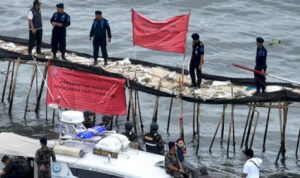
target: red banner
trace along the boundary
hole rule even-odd
[[[162,21],[154,21],[133,10],[132,11],[133,37],[133,44],[136,45],[155,50],[180,53],[185,53],[186,41],[186,35],[188,30],[189,14],[175,17]]]
[[[125,90],[124,86],[125,80],[108,77],[100,76],[93,74],[65,69],[53,67],[49,67],[48,72],[48,85],[49,89],[47,93],[47,105],[52,104],[58,104],[63,108],[68,108],[82,111],[87,110],[100,114],[119,115],[126,115],[126,101]]]

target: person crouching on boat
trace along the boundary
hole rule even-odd
[[[244,165],[243,169],[243,173],[242,178],[259,178],[259,170],[261,163],[262,165],[262,160],[259,158],[254,158],[253,150],[251,149],[247,149],[243,151],[247,158],[248,159]]]
[[[164,143],[162,137],[158,132],[159,127],[157,123],[152,123],[150,126],[150,132],[145,134],[143,139],[146,147],[146,151],[149,152],[157,154],[164,155]]]
[[[65,54],[66,48],[66,27],[70,26],[71,20],[70,21],[70,16],[66,13],[64,11],[64,4],[62,3],[60,3],[56,5],[57,8],[57,12],[54,13],[50,21],[53,27],[52,33],[51,46],[54,60],[55,59],[57,59],[56,52],[57,54],[58,49],[60,50],[62,59],[65,60],[66,60]]]
[[[194,178],[198,178],[199,177],[199,173],[196,167],[191,164],[186,160],[185,161],[186,150],[184,140],[181,138],[180,138],[176,141],[177,145],[177,153],[179,160],[182,165],[184,169],[188,170],[192,173],[192,177]]]
[[[136,133],[132,131],[133,125],[133,123],[129,121],[128,120],[125,124],[125,132],[121,133],[126,136],[130,142],[137,142],[137,137]]]
[[[99,125],[99,126],[103,126],[107,129],[105,130],[111,131],[112,130],[111,125],[112,117],[107,115],[105,115],[102,117],[102,121]]]
[[[202,76],[202,68],[204,61],[204,45],[200,40],[199,41],[200,37],[198,33],[195,33],[191,36],[193,40],[193,49],[190,64],[190,70],[189,70],[192,83],[191,86],[192,87],[200,88],[201,84]],[[195,71],[196,70],[197,78],[197,82],[196,84]]]
[[[110,26],[108,20],[102,17],[102,12],[100,11],[95,11],[95,18],[94,20],[90,31],[89,40],[92,40],[93,37],[93,49],[94,65],[97,65],[97,61],[99,54],[99,47],[101,47],[102,56],[104,59],[104,65],[107,65],[107,61],[108,57],[106,46],[107,42],[106,41],[107,36],[108,36],[108,40],[107,40],[110,44],[112,38],[111,33]]]
[[[28,51],[28,55],[32,55],[32,50],[35,45],[36,45],[36,52],[37,54],[41,54],[41,46],[43,29],[41,12],[40,8],[41,2],[40,4],[39,0],[35,0],[33,3],[33,7],[28,11],[29,31],[29,36]]]
[[[165,156],[165,164],[166,172],[175,178],[184,178],[186,174],[181,164],[177,154],[177,147],[175,142],[168,142],[169,150],[167,154]]]
[[[84,120],[83,124],[87,129],[90,128],[94,127],[95,125],[95,121],[93,117],[94,115],[94,113],[88,110],[87,110],[85,111],[84,112]]]
[[[35,160],[37,164],[38,168],[38,178],[51,178],[51,162],[50,158],[52,157],[52,161],[55,162],[56,162],[56,157],[54,152],[52,148],[47,147],[47,140],[45,137],[41,137],[40,140],[41,148],[37,150],[35,156]]]
[[[256,40],[257,42],[257,46],[256,61],[255,70],[257,70],[263,73],[265,73],[267,68],[266,59],[267,61],[267,51],[263,44],[264,43],[264,39],[260,37],[259,36]],[[266,85],[266,77],[262,75],[255,73],[254,74],[254,75],[256,83],[256,88],[257,90],[255,94],[260,94],[260,89],[262,89],[262,93],[266,92],[265,91]]]

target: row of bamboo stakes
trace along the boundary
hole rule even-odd
[[[286,150],[285,145],[285,136],[287,121],[288,109],[291,102],[280,102],[276,105],[273,105],[271,101],[268,105],[257,103],[252,103],[248,104],[249,109],[245,125],[240,148],[252,148],[259,118],[259,112],[255,109],[259,107],[268,108],[268,111],[265,129],[263,141],[262,150],[264,153],[266,150],[266,142],[270,117],[271,109],[278,109],[279,113],[280,133],[280,139],[281,141],[280,148],[277,155],[275,163],[277,164],[281,154],[281,162],[285,163],[285,154]],[[27,64],[29,63],[23,62],[19,59],[15,60],[8,60],[7,70],[3,88],[1,101],[4,102],[7,87],[9,86],[8,96],[7,100],[9,101],[9,108],[8,112],[11,116],[12,112],[13,104],[20,64]],[[35,79],[36,85],[36,101],[35,112],[38,114],[40,110],[40,104],[45,84],[45,81],[47,77],[48,65],[44,65],[44,70],[40,87],[38,85],[38,75],[39,67],[36,62],[32,64],[33,66],[32,73],[28,92],[25,103],[24,120],[26,125],[27,114],[30,97]],[[140,127],[142,135],[144,135],[144,128],[140,103],[139,94],[137,90],[133,90],[130,86],[129,78],[127,81],[128,93],[129,99],[128,104],[127,121],[130,120],[130,114],[134,125],[134,129],[137,134],[138,130],[137,127],[138,122],[136,118],[138,114],[139,116]],[[193,137],[197,136],[197,145],[196,154],[198,154],[200,143],[200,103],[193,103]],[[231,114],[227,142],[227,156],[229,156],[231,136],[232,133],[232,141],[233,153],[235,153],[235,149],[236,143],[235,138],[234,113],[235,105],[231,104]],[[212,140],[209,149],[212,153],[212,148],[220,126],[221,126],[221,144],[223,144],[225,127],[225,115],[228,104],[223,104],[223,109],[221,117],[218,123]],[[171,97],[170,102],[166,133],[169,135],[170,122],[172,117],[172,110],[174,103],[174,97]],[[152,118],[152,122],[157,122],[159,102],[160,97],[156,96]],[[298,153],[300,138],[300,129],[299,129],[295,155],[298,161]],[[54,123],[56,112],[53,108],[52,123]],[[46,107],[46,122],[48,119],[48,107]],[[183,127],[179,136],[183,138]],[[160,80],[158,90],[160,90],[162,80]],[[116,116],[115,121],[116,127],[117,125],[118,116]],[[8,85],[9,79],[10,75],[10,82]],[[183,123],[183,119],[179,121]],[[113,122],[112,120],[111,125],[112,127]],[[251,130],[253,135],[251,137]],[[253,126],[253,121],[255,122]],[[195,100],[196,96],[194,96]],[[233,90],[232,95],[233,97]]]

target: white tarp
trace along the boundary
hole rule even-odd
[[[0,134],[0,154],[11,155],[17,156],[32,157],[32,159],[35,155],[35,152],[41,147],[39,141],[40,140],[30,138],[16,134],[9,132],[3,132],[1,133]],[[54,145],[54,141],[48,141],[48,146],[52,146],[51,147]]]

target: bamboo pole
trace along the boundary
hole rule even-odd
[[[56,110],[54,109],[53,108],[52,119],[52,123],[54,123],[55,115]]]
[[[258,111],[254,111],[258,114],[257,115],[254,128],[252,135],[251,143],[250,144],[250,148],[252,148],[253,143],[255,135],[258,122],[259,116],[259,112]]]
[[[45,116],[47,122],[48,120],[48,106],[46,104],[45,111]]]
[[[9,91],[8,100],[10,103],[12,90],[14,75],[15,67],[15,63],[17,62],[13,61],[12,71],[10,84]]]
[[[31,93],[34,80],[37,73],[37,67],[36,65],[34,66],[33,67],[31,79],[30,85],[26,100],[25,105],[24,118],[25,124],[26,122],[27,111],[28,107],[29,99]]]
[[[40,108],[40,102],[42,95],[45,83],[46,77],[47,79],[48,69],[49,65],[47,65],[49,64],[45,65],[43,76],[41,84],[38,95],[37,100],[36,109],[35,107],[35,111],[37,114]]]
[[[297,142],[295,156],[296,154],[296,160],[300,160],[298,158],[298,152],[300,139],[300,129],[299,129]]]
[[[209,148],[209,152],[211,152],[212,147],[216,137],[219,127],[222,121],[223,118],[222,115],[218,123],[217,127],[215,131],[214,136],[212,140]],[[224,110],[224,106],[226,105],[223,105],[223,112]]]
[[[1,100],[2,102],[3,104],[4,102],[4,100],[6,89],[7,84],[9,76],[9,70],[11,65],[11,61],[9,61],[8,64],[6,76],[5,80],[4,85],[2,96]]]
[[[132,90],[131,88],[129,79],[127,79],[127,83],[129,95],[129,98],[131,111],[133,122],[135,133],[137,133],[136,121],[135,114],[133,99]]]
[[[142,135],[144,135],[144,128],[143,121],[141,113],[140,101],[139,96],[138,90],[137,92],[137,102],[139,114],[140,123],[141,127]]]
[[[250,104],[249,109],[246,121],[245,125],[242,139],[240,147],[242,150],[243,146],[245,137],[246,131],[247,130],[250,117],[251,112],[253,105],[251,105]]]
[[[11,92],[9,110],[9,114],[13,113],[12,112],[12,109],[14,97],[16,86],[16,85],[18,74],[20,62],[20,61],[19,57],[17,60],[16,71],[15,76],[13,80],[12,90]]]
[[[200,103],[196,104],[198,105],[197,108],[197,138],[198,136],[197,143],[197,148],[196,153],[197,155],[199,150],[200,144]],[[199,97],[198,99],[200,99]]]
[[[223,109],[222,118],[222,122],[221,137],[221,146],[223,143],[224,134],[225,122],[225,114],[227,106],[227,104],[223,104]]]
[[[170,123],[172,110],[174,97],[173,96],[174,93],[172,93],[172,95],[170,103],[169,112],[167,126],[167,134],[170,135],[169,132]]]
[[[38,102],[39,89],[38,82],[38,74],[36,71],[36,88],[35,86],[36,90],[36,102]],[[36,64],[35,66],[37,66]]]
[[[227,149],[227,157],[229,157],[229,149],[231,134],[232,122],[233,120],[231,116],[231,118],[229,127],[228,136]]]
[[[115,124],[117,128],[118,131],[119,128],[118,123],[118,119],[119,115],[117,115],[115,120]]]
[[[127,116],[126,122],[127,121],[131,120],[130,119],[130,115],[131,105],[130,97],[128,100]],[[128,88],[128,90],[129,90],[129,89]]]
[[[156,97],[154,108],[152,120],[152,124],[153,123],[155,122],[156,124],[157,120],[158,111],[159,99],[161,97],[157,96]],[[160,78],[159,84],[157,90],[158,88],[158,92],[160,90],[162,83],[162,78]]]
[[[255,104],[252,108],[252,111],[250,119],[247,133],[246,138],[245,144],[245,148],[248,149],[248,144],[249,138],[251,131],[252,124],[254,116],[255,108]]]
[[[195,129],[195,117],[196,113],[195,115],[196,107],[196,102],[193,103],[193,138],[196,134]],[[196,97],[194,93],[194,100],[195,102]]]
[[[236,105],[232,104],[231,119],[232,124],[233,138],[233,150],[235,154],[235,143],[236,145],[235,140],[235,134],[234,119],[234,110],[235,106]]]
[[[265,130],[264,135],[263,146],[263,150],[261,151],[265,152],[266,148],[265,150],[266,137],[267,139],[268,126],[270,117],[271,107],[269,109],[268,108],[268,113],[267,117]],[[271,101],[269,105],[271,106],[272,105],[272,103]]]

